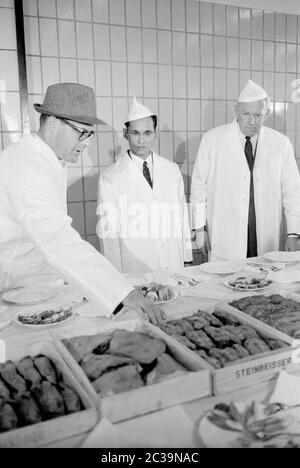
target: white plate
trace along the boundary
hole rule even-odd
[[[263,257],[273,261],[283,262],[287,263],[288,262],[296,262],[300,261],[300,251],[289,252],[285,251],[272,251],[274,252],[270,252],[263,254]]]
[[[161,301],[153,301],[150,296],[149,299],[150,301],[151,299],[153,303],[158,305],[171,302],[175,300],[178,296],[178,291],[177,291],[173,288],[168,285],[160,285],[162,286],[166,286],[170,289],[172,290],[173,295],[170,299]],[[135,286],[135,289],[139,290],[142,286],[148,286],[148,284],[143,284]],[[141,293],[144,295],[142,291]],[[154,284],[154,283],[155,282],[151,283]],[[151,284],[150,282],[149,285]],[[144,297],[146,297],[145,295]]]
[[[223,261],[225,262],[209,262],[198,266],[199,269],[205,273],[214,274],[224,275],[234,273],[238,271],[241,271],[241,267],[228,262]]]
[[[284,264],[286,263],[278,262],[272,262],[272,263],[260,260],[256,259],[258,260],[250,260],[246,262],[248,266],[262,267],[260,268],[266,271],[277,271],[284,269],[286,265]]]
[[[47,300],[55,296],[57,292],[52,288],[38,287],[35,288],[20,288],[12,290],[6,292],[2,295],[2,299],[8,302],[24,305],[31,304],[35,304],[35,303]]]
[[[246,288],[235,286],[230,284],[230,282],[234,281],[241,277],[241,278],[244,277],[248,280],[252,278],[262,278],[258,275],[251,275],[253,276],[247,275],[239,275],[241,276],[237,276],[227,279],[229,280],[223,281],[223,283],[224,285],[229,288],[237,291],[241,291],[246,292],[262,290],[270,286],[271,283],[272,285],[272,280],[268,280],[270,281],[270,284],[264,286],[251,288]]]
[[[19,312],[15,317],[13,321],[17,324],[23,327],[34,329],[41,329],[53,327],[65,324],[74,318],[75,314],[72,310],[70,315],[68,316],[64,319],[58,322],[42,324],[29,324],[21,322],[18,318],[20,316],[30,316],[34,314],[38,314],[44,312],[45,310],[49,310],[60,307],[54,304],[50,305],[45,306],[47,307],[39,306],[32,307],[30,311]]]

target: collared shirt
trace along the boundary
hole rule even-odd
[[[252,142],[253,154],[254,158],[255,158],[257,147],[258,138],[258,134],[256,134],[250,138],[251,144]],[[238,126],[239,132],[242,145],[243,149],[244,149],[246,141],[246,137],[241,131],[239,125]]]
[[[142,174],[143,172],[143,166],[144,160],[140,157],[139,157],[132,153],[132,151],[127,152],[135,164],[139,169]],[[153,156],[153,152],[151,151],[145,161],[146,161],[148,166],[151,178],[152,182],[153,180],[153,171],[154,165]]]

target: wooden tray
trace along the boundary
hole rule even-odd
[[[50,443],[55,445],[55,441],[61,441],[62,439],[86,433],[92,430],[99,420],[99,410],[96,406],[93,400],[88,394],[80,383],[76,379],[51,341],[23,347],[20,342],[20,347],[7,355],[7,360],[10,359],[16,361],[27,355],[33,356],[43,353],[53,361],[57,369],[61,372],[64,377],[64,381],[75,389],[80,397],[85,409],[81,411],[68,415],[59,417],[49,420],[9,431],[0,433],[0,448],[4,448],[39,447]]]
[[[196,356],[191,356],[184,347],[179,346],[178,342],[165,335],[161,330],[147,322],[136,319],[116,322],[102,327],[97,333],[105,333],[119,329],[125,329],[129,331],[138,331],[164,340],[168,347],[170,354],[179,362],[191,371],[183,376],[171,378],[162,382],[156,383],[114,395],[101,398],[95,391],[87,377],[78,364],[68,351],[61,341],[57,339],[56,344],[57,348],[76,378],[86,390],[92,399],[100,406],[101,414],[113,422],[120,421],[133,418],[137,416],[162,409],[170,406],[187,402],[211,395],[211,378],[209,370],[205,368]]]

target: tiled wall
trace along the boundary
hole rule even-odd
[[[273,109],[268,121],[269,125],[287,134],[291,139],[300,159],[300,131],[299,105],[291,101],[292,90],[291,85],[300,70],[300,17],[189,0],[24,0],[26,44],[30,104],[41,101],[48,84],[61,81],[73,81],[88,84],[96,90],[99,115],[107,124],[98,128],[98,134],[91,147],[78,164],[69,169],[69,211],[79,232],[98,248],[95,232],[96,220],[96,189],[99,172],[114,161],[127,148],[122,136],[123,123],[133,94],[158,114],[160,131],[157,146],[161,154],[178,163],[184,176],[187,197],[189,193],[190,178],[201,134],[209,128],[230,121],[233,117],[232,108],[240,88],[250,76],[264,87],[274,100]],[[0,0],[0,50],[1,132],[0,147],[20,137],[21,131],[13,0]],[[38,114],[33,111],[31,106],[31,128],[36,131]]]

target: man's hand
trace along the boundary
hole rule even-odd
[[[210,244],[208,234],[204,229],[199,229],[201,230],[196,230],[196,237],[195,242],[196,240],[196,245],[197,249],[199,249],[203,255],[207,255],[210,251]]]
[[[165,318],[164,313],[159,307],[159,306],[154,304],[151,300],[145,297],[139,292],[134,290],[122,301],[125,306],[136,311],[137,312],[142,315],[146,314],[150,321],[154,324],[158,324],[162,322]]]
[[[298,237],[296,237],[288,236],[286,240],[285,246],[285,250],[288,251],[296,251],[300,250],[300,238]]]

